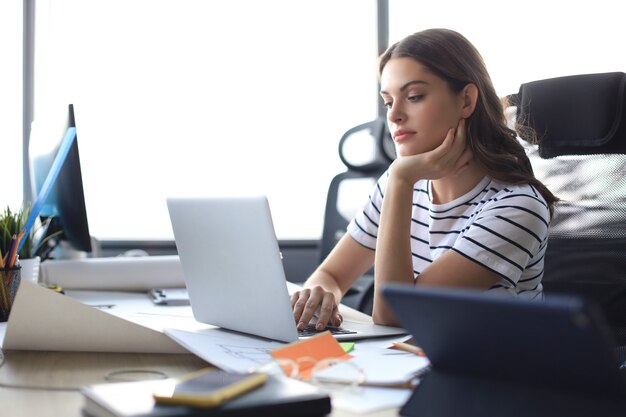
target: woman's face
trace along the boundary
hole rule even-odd
[[[387,119],[390,131],[396,145],[396,151],[399,156],[414,155],[432,150],[441,144],[450,128],[456,128],[461,118],[461,111],[463,107],[463,93],[453,93],[443,79],[435,75],[417,61],[411,58],[392,58],[385,66],[381,75],[381,95],[387,108]]]

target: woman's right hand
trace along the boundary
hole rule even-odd
[[[416,182],[421,179],[426,179],[435,180],[450,175],[460,175],[474,156],[466,142],[467,137],[466,126],[466,121],[462,118],[456,128],[450,128],[442,142],[438,147],[430,151],[418,154],[398,157],[392,164],[393,167],[392,174],[404,179],[412,186]]]
[[[326,290],[320,285],[310,286],[292,294],[291,299],[291,303],[298,330],[304,330],[313,318],[317,317],[316,326],[316,330],[322,330],[328,325],[337,327],[341,325],[343,318],[339,312],[337,303],[334,294]]]

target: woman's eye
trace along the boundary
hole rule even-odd
[[[425,95],[411,95],[413,96],[409,96],[408,99],[411,102],[416,102],[421,100],[424,96]]]
[[[384,102],[383,104],[386,108],[390,109],[393,103],[391,102]]]

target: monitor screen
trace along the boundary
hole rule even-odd
[[[92,249],[86,210],[78,146],[78,138],[76,134],[65,159],[61,163],[57,178],[51,186],[48,196],[41,207],[40,216],[44,230],[39,233],[35,230],[36,240],[42,240],[47,237],[47,243],[39,248],[36,254],[44,259],[50,257],[49,252],[60,243],[65,248],[59,252],[71,250],[90,253]],[[76,123],[73,104],[70,104],[64,115],[50,116],[43,120],[33,122],[29,146],[30,169],[33,195],[33,202],[37,198],[48,176],[65,137],[71,132],[70,128],[76,128]],[[52,257],[69,257],[56,252]],[[34,248],[38,242],[34,241]]]

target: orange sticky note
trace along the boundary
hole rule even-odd
[[[271,352],[271,356],[276,359],[289,359],[297,363],[299,367],[299,374],[300,378],[305,380],[309,379],[311,373],[316,363],[323,360],[333,358],[345,359],[346,360],[353,357],[347,354],[330,332],[326,331],[307,339],[300,340],[276,349]]]

